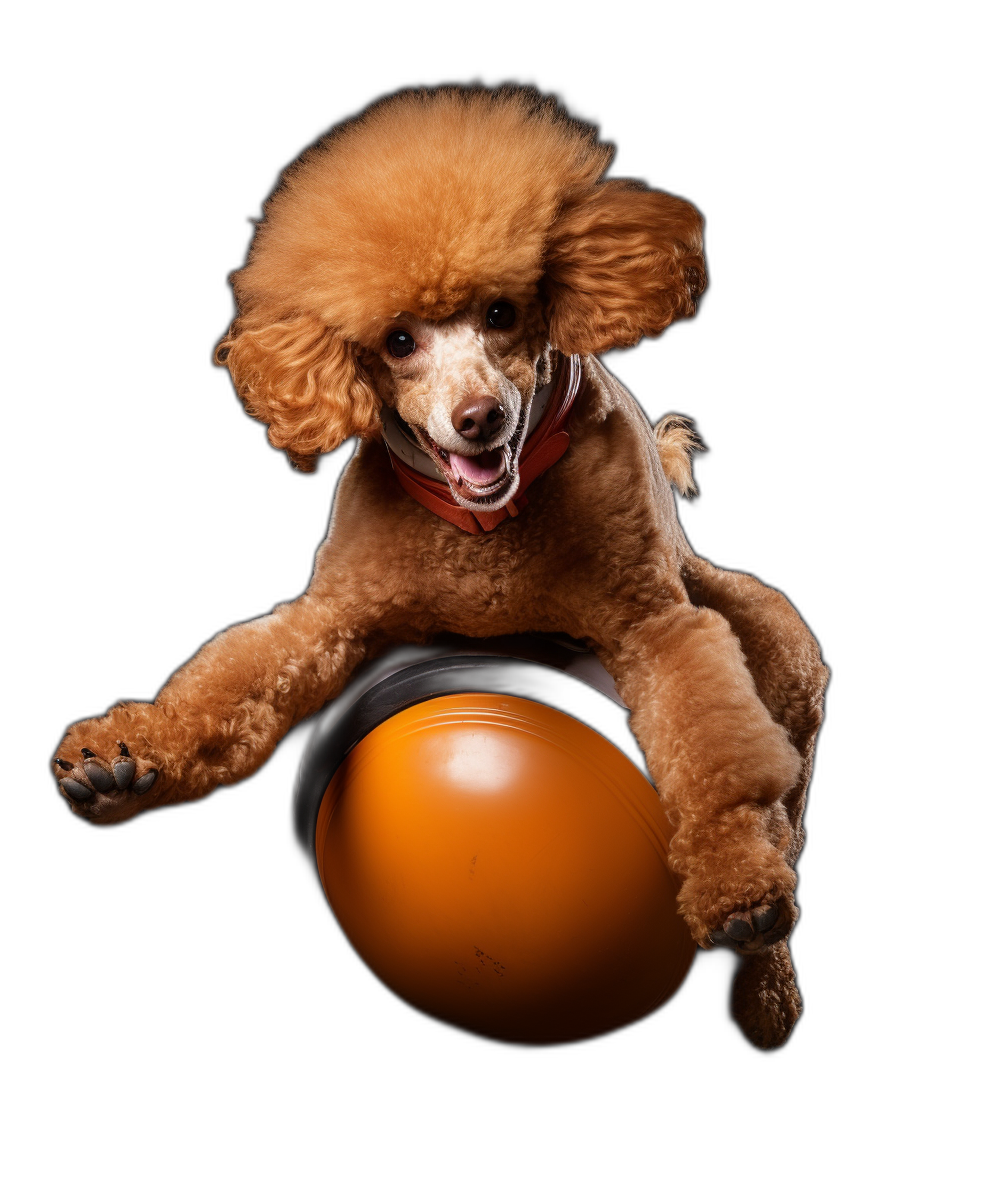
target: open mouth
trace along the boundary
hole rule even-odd
[[[484,496],[497,491],[510,476],[510,448],[506,445],[471,457],[453,453],[447,453],[453,479],[460,489],[476,496]],[[439,460],[443,460],[443,450],[439,450]]]
[[[500,500],[500,494],[512,485],[516,477],[518,456],[523,442],[527,412],[523,406],[515,431],[507,442],[502,445],[475,455],[465,455],[442,449],[420,425],[408,424],[397,416],[400,427],[416,440],[438,465],[456,501],[468,507],[490,508],[489,504]]]

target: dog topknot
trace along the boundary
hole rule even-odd
[[[478,291],[519,300],[531,296],[542,274],[547,234],[562,206],[585,194],[605,171],[614,150],[598,141],[596,128],[568,117],[557,103],[528,88],[487,89],[448,87],[401,92],[377,102],[357,117],[333,129],[285,169],[258,226],[247,266],[233,277],[240,309],[270,306],[275,314],[312,312],[351,341],[368,342],[402,311],[435,320],[452,315]]]

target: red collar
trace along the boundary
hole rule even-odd
[[[580,358],[575,355],[563,359],[555,388],[539,422],[523,447],[518,467],[519,483],[515,494],[505,507],[488,513],[466,510],[455,501],[446,485],[419,472],[389,450],[389,456],[393,469],[402,488],[419,503],[443,519],[472,534],[489,532],[510,516],[515,517],[528,503],[527,490],[530,484],[564,454],[569,444],[569,434],[563,429],[580,388],[581,372]]]

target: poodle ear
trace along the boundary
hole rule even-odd
[[[635,345],[643,335],[656,335],[677,319],[693,315],[706,284],[702,237],[703,218],[690,203],[632,181],[612,180],[599,185],[561,212],[550,231],[543,285],[552,344],[564,354],[599,354],[613,347]]]
[[[249,414],[268,425],[268,439],[273,446],[287,451],[291,464],[305,472],[314,470],[318,454],[333,450],[351,435],[370,435],[380,429],[380,403],[373,386],[359,364],[353,348],[316,317],[301,315],[273,323],[239,315],[215,349],[214,361],[229,368],[237,392]]]

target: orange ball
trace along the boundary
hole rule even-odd
[[[666,865],[671,829],[654,788],[623,753],[582,722],[536,702],[495,693],[443,695],[402,711],[372,730],[349,753],[329,783],[316,821],[315,848],[322,884],[345,934],[374,972],[409,1003],[439,1018],[496,1038],[535,1043],[583,1038],[631,1022],[663,1003],[684,979],[696,947],[676,908],[678,884]]]

